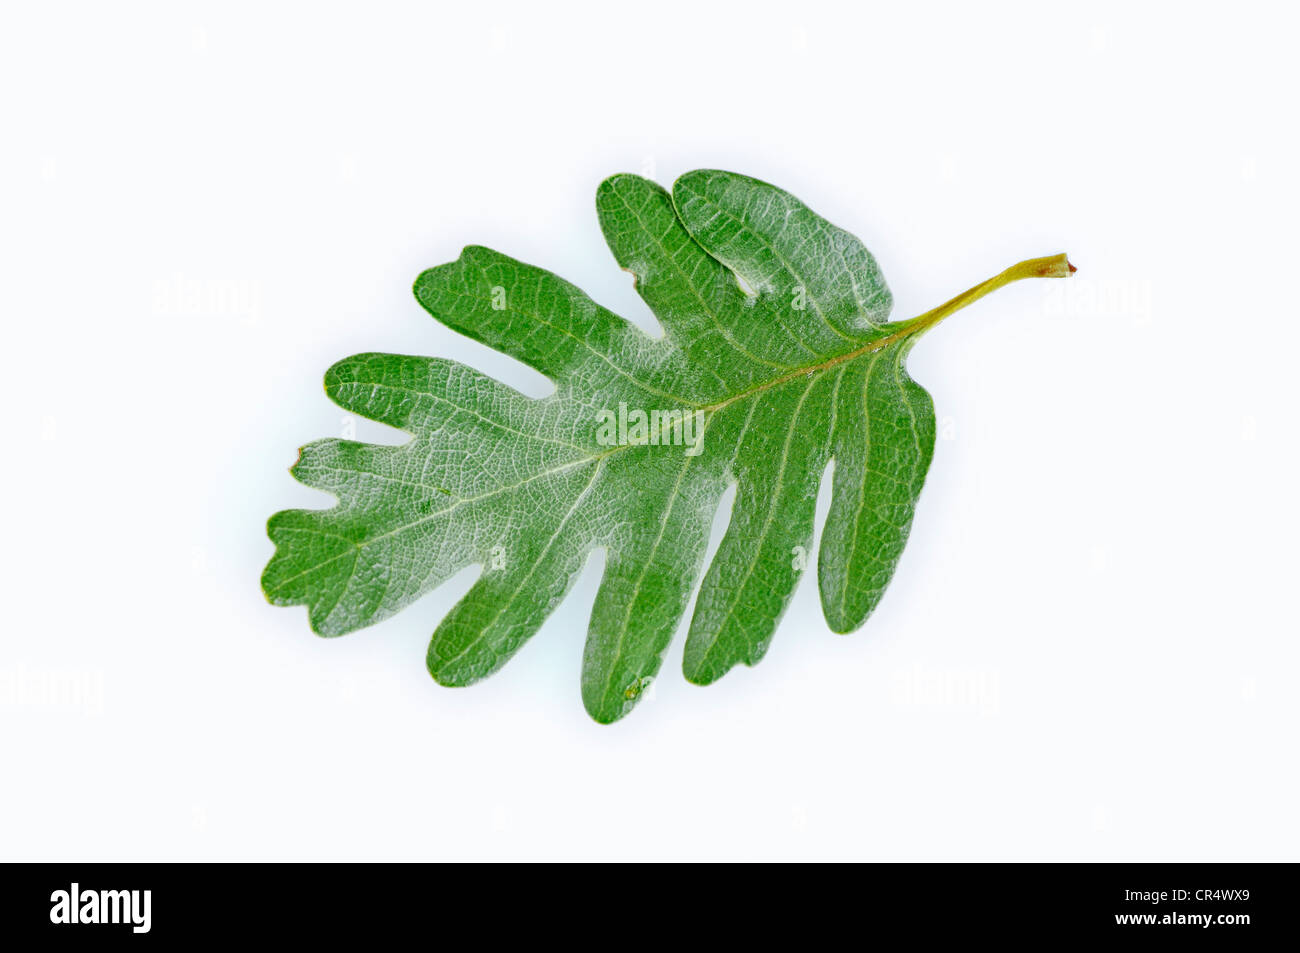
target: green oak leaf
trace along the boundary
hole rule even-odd
[[[261,581],[272,604],[307,606],[312,630],[327,637],[347,633],[391,616],[470,564],[483,567],[476,583],[435,629],[427,653],[428,671],[442,685],[466,686],[496,671],[524,644],[563,599],[594,549],[605,549],[605,568],[590,620],[580,681],[586,710],[600,723],[626,715],[656,675],[701,572],[712,521],[728,485],[737,485],[730,523],[700,587],[684,650],[684,676],[701,685],[762,658],[793,593],[812,543],[818,485],[833,460],[833,497],[817,560],[821,604],[831,629],[844,634],[860,626],[878,603],[900,559],[932,453],[936,422],[930,396],[906,373],[905,357],[923,331],[975,299],[1020,277],[1061,277],[1073,270],[1063,255],[1024,262],[910,322],[888,322],[893,300],[875,261],[863,244],[781,189],[739,174],[701,169],[681,176],[670,192],[642,177],[618,174],[599,185],[596,210],[610,249],[664,329],[660,337],[647,335],[556,275],[482,247],[466,247],[458,260],[421,273],[413,287],[419,303],[445,325],[534,367],[555,382],[554,394],[536,400],[461,364],[434,358],[373,353],[348,357],[327,370],[325,391],[340,407],[411,434],[400,447],[324,439],[304,446],[291,472],[299,481],[337,496],[334,508],[277,512],[267,528],[276,548]]]

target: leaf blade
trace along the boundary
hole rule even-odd
[[[424,271],[414,284],[417,301],[437,320],[550,376],[556,391],[536,400],[461,364],[430,358],[371,353],[340,360],[326,374],[326,393],[340,408],[403,430],[411,439],[394,447],[327,439],[306,445],[291,472],[302,482],[337,497],[331,509],[281,511],[267,523],[276,550],[263,573],[262,588],[273,605],[306,605],[312,630],[337,636],[390,617],[469,565],[480,567],[476,582],[431,634],[425,664],[442,685],[467,685],[495,672],[531,638],[565,597],[592,551],[604,549],[607,557],[584,644],[581,685],[584,706],[598,723],[617,721],[644,699],[704,572],[686,638],[682,669],[689,680],[707,685],[739,664],[753,665],[765,655],[813,547],[816,497],[827,462],[833,462],[830,513],[818,550],[818,587],[828,625],[841,633],[859,627],[879,602],[903,551],[934,448],[935,422],[931,396],[908,376],[904,362],[917,337],[947,315],[1013,280],[1065,276],[1074,270],[1063,255],[1025,261],[910,322],[886,324],[893,298],[863,244],[781,189],[737,174],[703,169],[680,177],[671,192],[639,176],[615,175],[601,184],[595,205],[614,260],[636,276],[636,289],[664,328],[663,337],[648,336],[551,272],[479,246],[468,246],[456,261]],[[703,562],[719,499],[732,482],[738,489],[724,536],[707,570]]]

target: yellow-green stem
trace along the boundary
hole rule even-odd
[[[914,336],[922,333],[951,314],[962,309],[986,295],[1012,282],[1027,278],[1042,277],[1067,277],[1077,270],[1068,260],[1065,253],[1056,255],[1026,260],[1010,267],[999,274],[971,288],[939,306],[905,323],[899,331],[902,336]]]

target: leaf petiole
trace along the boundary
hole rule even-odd
[[[897,337],[911,337],[921,334],[948,316],[962,309],[988,294],[1010,283],[1027,278],[1055,278],[1068,277],[1077,270],[1068,260],[1065,253],[1026,260],[1008,268],[999,274],[973,287],[935,308],[904,323],[898,332]]]

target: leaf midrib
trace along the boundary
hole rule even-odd
[[[640,444],[624,444],[598,453],[572,459],[550,469],[542,471],[514,484],[498,488],[475,497],[469,497],[458,500],[450,506],[372,537],[353,543],[353,549],[335,555],[280,582],[272,591],[279,591],[290,582],[314,572],[347,555],[354,555],[371,544],[416,527],[424,523],[445,515],[465,505],[479,502],[519,488],[539,479],[594,461],[602,461],[615,453],[646,445]],[[701,435],[719,411],[741,400],[752,397],[802,376],[814,374],[863,356],[881,350],[921,329],[916,323],[920,318],[907,323],[891,334],[873,340],[859,348],[816,364],[800,368],[715,403],[695,407],[707,415],[702,427]]]

